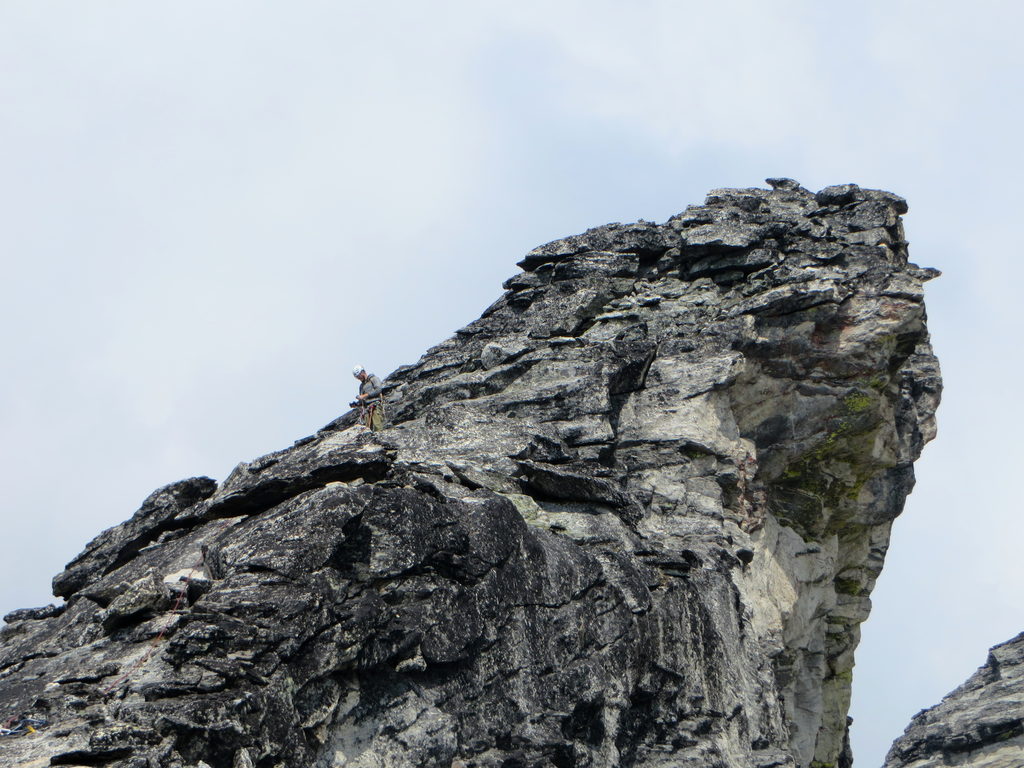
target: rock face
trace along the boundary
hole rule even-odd
[[[1021,768],[1024,764],[1024,632],[1013,639],[990,650],[986,663],[965,683],[945,697],[941,703],[916,715],[902,737],[895,741],[886,759],[885,768],[944,768],[949,765],[964,768]]]
[[[913,484],[912,464],[933,432],[941,381],[925,327],[922,284],[937,273],[909,264],[900,217],[907,205],[896,195],[845,184],[813,194],[788,179],[772,179],[772,189],[722,189],[664,224],[608,225],[534,249],[484,316],[386,379],[389,428],[372,434],[350,413],[287,449],[238,466],[222,484],[193,478],[156,491],[130,521],[101,534],[53,583],[65,606],[12,613],[0,644],[0,699],[5,719],[36,718],[35,734],[0,738],[0,760],[16,766],[101,765],[121,768],[326,766],[683,766],[756,768],[849,765],[847,713],[854,651],[895,518]]]

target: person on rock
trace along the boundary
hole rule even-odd
[[[368,373],[362,365],[356,365],[353,369],[353,376],[360,381],[359,393],[357,399],[349,405],[360,408],[363,423],[373,431],[378,431],[384,427],[383,399],[382,395],[383,384],[380,378],[374,374]]]

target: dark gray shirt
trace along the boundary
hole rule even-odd
[[[368,374],[366,379],[360,383],[359,392],[360,395],[367,395],[366,401],[375,400],[379,399],[383,388],[383,384],[380,378],[374,374]]]

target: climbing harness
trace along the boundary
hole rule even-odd
[[[375,411],[379,408],[382,422],[386,417],[383,398],[368,403],[365,401],[360,401],[360,416],[361,420],[367,427],[372,429],[372,422]]]
[[[350,403],[350,407],[359,409],[359,419],[362,424],[371,429],[374,416],[378,409],[382,424],[386,418],[386,414],[383,397],[379,396],[372,400],[356,400]]]
[[[16,718],[11,718],[5,722],[3,727],[0,727],[0,737],[17,737],[35,733],[38,729],[43,728],[48,725],[48,721],[43,719],[31,718],[21,718],[15,725]]]

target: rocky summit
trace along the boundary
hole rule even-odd
[[[1024,764],[1024,632],[1013,639],[991,649],[986,662],[968,681],[945,697],[941,703],[916,715],[902,737],[895,742],[886,759],[885,768],[1022,768]]]
[[[241,464],[221,483],[194,477],[155,491],[130,520],[99,535],[53,582],[62,605],[10,613],[0,647],[0,763],[25,768],[50,765],[155,768],[658,766],[757,768],[849,766],[848,710],[854,653],[895,519],[914,483],[913,463],[933,433],[941,379],[926,330],[922,284],[938,273],[908,263],[900,196],[847,184],[810,192],[789,179],[769,179],[770,188],[720,189],[665,223],[610,224],[534,249],[483,316],[385,379],[388,428],[372,433],[351,412],[284,450]]]

